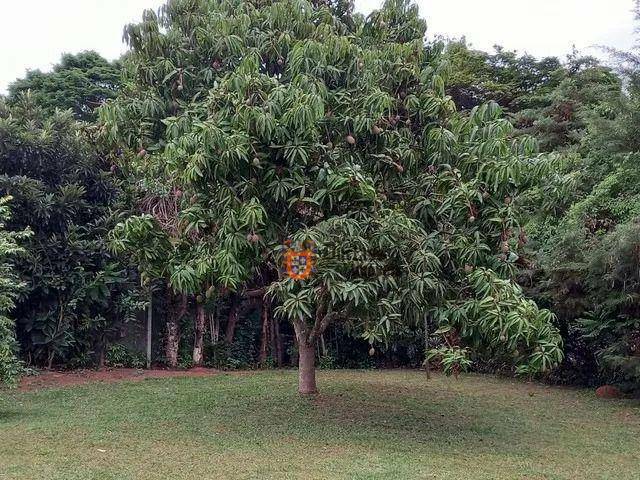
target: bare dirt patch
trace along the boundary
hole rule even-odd
[[[41,371],[36,375],[24,377],[19,386],[19,391],[30,391],[49,388],[56,388],[97,382],[110,383],[122,381],[136,381],[148,378],[187,377],[199,377],[210,376],[222,373],[220,370],[204,368],[195,368],[188,370],[168,370],[154,369],[148,370],[123,368],[121,369],[87,370],[65,371]]]

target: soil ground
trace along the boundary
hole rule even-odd
[[[189,370],[173,370],[153,369],[149,370],[125,368],[118,369],[90,370],[62,371],[40,371],[35,374],[23,378],[18,388],[21,391],[31,391],[46,388],[54,388],[98,382],[111,383],[126,380],[143,380],[149,378],[195,377],[202,377],[214,375],[221,373],[219,370],[203,368],[193,368]]]

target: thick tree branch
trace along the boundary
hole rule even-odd
[[[259,288],[257,289],[247,290],[244,292],[244,296],[251,298],[260,297],[264,296],[265,290],[267,289],[263,288]]]
[[[325,315],[320,317],[321,318],[316,317],[316,321],[313,328],[309,334],[308,341],[309,343],[313,344],[318,337],[324,332],[331,322],[340,316],[339,312],[330,312]]]

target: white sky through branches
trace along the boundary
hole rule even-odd
[[[574,45],[586,53],[597,54],[597,50],[588,48],[597,45],[604,45],[627,49],[633,45],[633,18],[631,12],[634,0],[417,0],[422,16],[427,19],[430,37],[438,35],[454,38],[465,36],[474,47],[489,50],[495,44],[540,56],[551,55],[565,56]],[[0,93],[4,93],[9,83],[15,79],[24,76],[27,69],[49,70],[60,58],[63,53],[75,53],[92,49],[109,59],[115,59],[126,50],[121,40],[123,25],[140,19],[143,8],[158,8],[164,0],[0,0]],[[356,10],[366,14],[381,4],[381,0],[356,0]]]

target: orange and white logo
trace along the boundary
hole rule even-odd
[[[287,275],[294,280],[304,280],[310,277],[315,270],[316,251],[311,241],[307,241],[303,242],[302,245],[297,248],[292,247],[291,241],[287,240],[285,244],[287,248],[284,258],[284,266]]]

